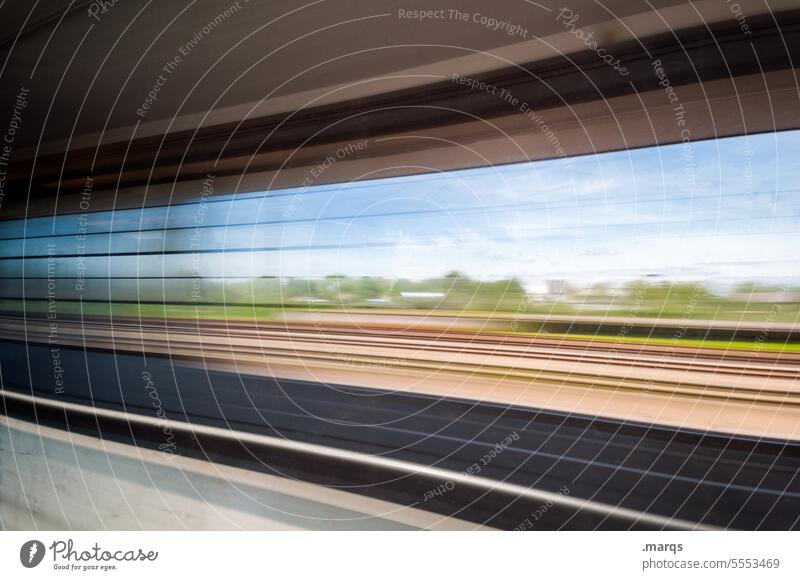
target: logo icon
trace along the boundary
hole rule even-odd
[[[45,546],[41,541],[35,540],[29,540],[23,544],[20,550],[20,560],[23,566],[27,568],[34,568],[43,560],[45,553]]]

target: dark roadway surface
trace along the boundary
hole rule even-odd
[[[566,487],[571,496],[721,527],[748,529],[795,529],[800,527],[800,443],[748,439],[715,433],[701,433],[531,409],[290,380],[265,378],[202,369],[202,362],[136,355],[59,348],[65,383],[63,394],[57,394],[50,347],[4,342],[0,342],[3,388],[30,393],[29,385],[36,386],[33,394],[154,416],[159,402],[168,419],[215,425],[369,453],[462,472],[476,462],[482,468],[479,475],[555,492]],[[468,500],[453,492],[428,504],[420,490],[410,486],[404,498],[393,495],[392,500],[508,529],[531,515],[526,505],[503,505],[493,517],[471,512]],[[227,450],[229,463],[269,471],[269,467],[251,459],[246,451]],[[485,464],[480,459],[513,433],[520,437]],[[536,524],[546,528],[571,527],[554,511]],[[326,482],[347,488],[340,473]],[[303,468],[295,467],[293,474],[302,477]],[[219,458],[219,449],[208,454]]]

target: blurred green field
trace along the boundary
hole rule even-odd
[[[634,280],[623,285],[595,284],[585,287],[574,286],[565,281],[548,281],[547,290],[531,291],[515,279],[479,281],[457,272],[451,272],[445,276],[420,280],[333,276],[316,279],[255,278],[244,280],[199,279],[182,285],[166,280],[156,288],[141,286],[134,280],[124,284],[95,286],[92,293],[78,294],[68,286],[55,294],[58,311],[73,313],[79,312],[78,300],[82,298],[84,312],[95,314],[192,317],[196,316],[263,319],[278,311],[289,309],[341,310],[348,309],[477,314],[528,314],[738,321],[747,322],[800,322],[800,288],[761,284],[754,282],[742,283],[725,291],[712,292],[704,282],[675,282],[647,280]],[[29,295],[28,310],[45,308],[50,296]],[[22,302],[4,299],[3,309],[22,309]],[[104,304],[109,298],[114,304],[110,308]]]
[[[516,280],[503,280],[489,283],[476,281],[455,272],[445,277],[418,281],[363,278],[330,277],[320,280],[293,280],[279,287],[280,292],[257,296],[243,287],[249,282],[217,283],[203,286],[203,293],[194,297],[200,303],[160,303],[54,301],[29,300],[25,311],[45,313],[53,307],[57,315],[226,320],[247,322],[297,320],[305,315],[318,316],[352,313],[388,320],[399,314],[425,317],[426,326],[436,326],[436,317],[443,316],[441,328],[448,327],[444,319],[461,321],[459,328],[528,336],[576,338],[609,342],[781,352],[800,352],[800,343],[788,342],[768,333],[759,341],[721,336],[697,337],[698,331],[655,333],[644,324],[625,333],[601,328],[591,333],[575,329],[549,331],[529,315],[578,316],[599,320],[608,317],[636,320],[651,318],[660,320],[729,321],[756,323],[797,323],[800,319],[800,303],[792,301],[797,289],[760,287],[750,283],[727,295],[714,295],[702,283],[674,284],[635,281],[621,288],[597,285],[587,289],[560,288],[558,295],[538,295],[527,293]],[[0,300],[0,311],[21,312],[25,303],[19,300]],[[261,299],[258,303],[246,303],[255,298]]]

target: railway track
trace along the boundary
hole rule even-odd
[[[763,361],[768,364],[800,364],[800,353],[762,350],[755,346],[754,350],[745,350],[684,346],[678,341],[669,346],[643,343],[629,343],[564,336],[549,337],[545,335],[525,336],[487,331],[479,332],[447,327],[432,329],[412,325],[406,328],[378,323],[361,324],[296,322],[278,322],[260,321],[256,323],[237,320],[193,319],[174,318],[84,317],[58,314],[58,321],[90,327],[106,328],[110,325],[120,328],[151,330],[221,331],[231,335],[291,331],[298,334],[318,335],[325,333],[335,333],[340,337],[367,337],[436,340],[444,339],[452,343],[468,343],[472,345],[489,345],[495,348],[505,346],[532,348],[541,347],[557,347],[579,351],[650,355],[656,357],[683,357],[698,362],[707,359],[715,361],[740,362],[752,362]],[[42,314],[32,313],[23,317],[0,312],[0,326],[7,323],[15,324],[40,322],[48,319]]]
[[[205,321],[155,320],[60,319],[54,331],[47,319],[4,317],[0,322],[0,339],[129,352],[147,352],[223,363],[232,361],[267,366],[287,359],[304,364],[389,369],[435,375],[446,373],[524,381],[560,386],[613,390],[785,406],[800,406],[800,357],[788,353],[738,352],[710,349],[678,348],[670,349],[614,344],[581,340],[561,340],[413,330],[392,332],[384,328],[350,328],[276,324],[249,324]]]

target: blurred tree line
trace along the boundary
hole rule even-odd
[[[199,302],[237,303],[248,304],[312,304],[335,307],[401,306],[412,308],[428,308],[515,311],[521,302],[526,300],[526,292],[517,279],[489,281],[478,281],[458,272],[452,272],[444,276],[419,280],[372,277],[350,277],[342,275],[330,275],[323,278],[299,279],[258,278],[246,280],[201,280],[193,295],[194,299]]]

